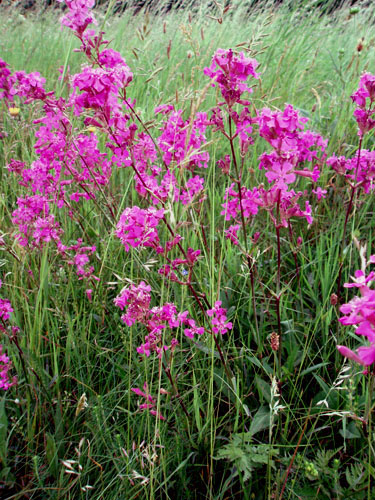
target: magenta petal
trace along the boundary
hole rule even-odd
[[[132,393],[133,392],[139,396],[141,396],[145,398],[147,397],[145,393],[138,388],[131,388]]]
[[[360,357],[354,352],[345,346],[343,346],[337,345],[337,348],[341,354],[345,357],[354,361],[362,365],[364,365],[364,363]]]
[[[360,357],[363,365],[368,366],[374,363],[375,361],[375,345],[371,345],[373,346],[367,346],[359,347],[357,351],[358,351]]]

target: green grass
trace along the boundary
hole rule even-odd
[[[201,213],[173,207],[175,222],[188,220],[178,230],[192,248],[202,248],[202,259],[196,269],[196,285],[211,302],[221,299],[235,328],[220,340],[230,375],[223,369],[213,337],[201,337],[195,346],[179,332],[182,349],[174,358],[171,370],[190,418],[186,417],[156,358],[140,359],[135,350],[146,334],[139,326],[125,327],[113,300],[128,281],[147,280],[153,291],[153,306],[173,301],[181,311],[188,309],[201,316],[186,288],[161,279],[151,250],[125,252],[113,230],[113,225],[95,205],[83,204],[80,209],[88,240],[98,247],[93,266],[101,279],[90,304],[85,295],[85,284],[78,281],[72,268],[63,264],[50,244],[38,253],[25,251],[15,241],[10,217],[23,190],[12,176],[1,168],[0,214],[6,246],[1,247],[1,297],[10,299],[15,311],[11,323],[20,327],[19,340],[24,367],[13,343],[4,336],[3,341],[18,373],[18,385],[0,397],[0,483],[6,499],[174,499],[279,498],[285,483],[283,499],[372,499],[374,456],[371,418],[366,426],[351,416],[372,416],[368,406],[370,384],[355,365],[342,373],[344,360],[335,348],[337,343],[351,344],[348,328],[338,327],[337,309],[330,304],[331,293],[336,293],[343,222],[348,195],[340,181],[333,187],[328,166],[320,184],[328,186],[329,196],[319,207],[309,230],[304,222],[293,224],[294,235],[304,237],[297,253],[300,276],[299,287],[293,254],[296,245],[289,242],[287,231],[282,233],[282,282],[281,317],[284,351],[281,394],[277,394],[271,380],[277,375],[277,359],[270,347],[270,336],[277,325],[274,304],[277,254],[274,228],[268,219],[255,218],[248,231],[263,231],[261,240],[254,250],[256,312],[253,307],[251,279],[242,253],[225,239],[221,203],[228,180],[215,167],[216,160],[230,151],[214,134],[210,146],[210,166],[205,173],[207,205]],[[202,72],[217,47],[244,50],[260,62],[261,80],[253,95],[254,105],[281,108],[289,102],[310,118],[309,127],[329,139],[328,153],[351,155],[359,145],[350,97],[363,70],[374,72],[375,41],[371,36],[375,15],[367,8],[352,16],[347,7],[326,17],[306,3],[300,9],[267,7],[245,14],[242,2],[236,2],[220,23],[208,16],[205,3],[193,14],[174,12],[161,18],[145,13],[106,18],[104,29],[112,47],[122,53],[135,76],[127,96],[137,99],[136,108],[154,135],[158,132],[152,109],[160,103],[175,102],[189,114],[202,95],[201,111],[209,111],[218,97]],[[47,87],[67,95],[66,85],[58,80],[60,65],[76,73],[85,58],[73,50],[78,44],[67,30],[61,31],[52,13],[23,17],[16,12],[1,13],[0,54],[14,70],[39,71],[47,80]],[[34,160],[33,140],[38,106],[23,107],[18,118],[11,120],[3,105],[1,127],[8,134],[0,144],[2,168],[13,157],[29,162]],[[352,236],[368,244],[368,253],[374,253],[373,195],[369,195],[349,220],[342,283],[361,265]],[[110,185],[119,217],[124,207],[139,203],[128,169],[115,173]],[[156,398],[167,423],[139,410],[131,387],[141,387],[146,380],[153,395],[164,387],[169,392]],[[266,147],[258,137],[249,154],[243,184],[252,187],[265,180],[256,160]],[[67,217],[62,221],[67,241],[74,241],[83,234],[79,225]],[[234,462],[241,453],[245,470],[235,475]],[[369,135],[364,146],[373,150],[375,135]],[[80,474],[68,474],[66,460],[75,460],[71,467]],[[220,450],[233,460],[219,460]],[[357,50],[359,39],[364,38],[362,51]],[[221,13],[211,9],[210,15],[219,18]],[[354,293],[346,291],[343,298],[351,298]],[[270,405],[274,409],[270,426]],[[275,404],[283,406],[277,414]]]

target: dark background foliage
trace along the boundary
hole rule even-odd
[[[180,10],[196,10],[203,5],[208,10],[216,8],[215,3],[209,0],[116,0],[114,7],[114,13],[120,13],[130,9],[135,14],[139,13],[142,9],[147,9],[154,13],[167,13],[173,9]],[[346,5],[350,6],[359,5],[363,6],[368,5],[371,1],[365,2],[354,0],[313,0],[309,2],[305,0],[290,0],[286,2],[282,0],[248,0],[245,2],[248,6],[249,10],[254,7],[260,7],[273,5],[276,6],[285,3],[289,3],[293,9],[300,6],[303,7],[308,3],[311,8],[319,9],[324,13],[331,12]],[[54,0],[0,0],[0,8],[17,8],[24,12],[33,11],[41,12],[47,9],[54,8],[60,9],[65,7]],[[109,0],[97,0],[96,6],[104,8],[109,4]],[[225,7],[230,4],[230,0],[224,0]]]

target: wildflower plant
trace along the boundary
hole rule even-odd
[[[342,355],[365,367],[369,367],[375,363],[375,319],[374,315],[375,309],[375,293],[370,284],[374,281],[375,274],[372,270],[366,275],[363,270],[357,270],[354,275],[352,283],[345,283],[343,287],[350,288],[358,288],[360,295],[355,296],[350,302],[341,306],[340,310],[344,315],[339,319],[340,323],[346,326],[355,326],[355,331],[356,335],[365,337],[370,345],[363,345],[357,348],[355,353],[347,347],[339,344],[337,348]],[[373,254],[369,260],[368,265],[375,263],[375,257]]]
[[[49,90],[46,80],[38,72],[13,71],[8,63],[0,59],[0,99],[9,129],[23,119],[24,110],[30,110],[33,141],[27,156],[11,145],[3,174],[15,188],[15,197],[4,202],[4,231],[0,239],[0,249],[14,264],[14,268],[4,259],[12,285],[12,300],[0,297],[0,387],[10,393],[27,389],[27,404],[35,404],[33,420],[42,422],[46,406],[53,417],[41,439],[35,422],[29,432],[27,446],[35,446],[33,472],[40,488],[50,488],[50,475],[62,483],[62,495],[86,493],[103,496],[102,475],[108,465],[97,449],[108,449],[117,474],[112,483],[126,481],[134,496],[158,497],[179,481],[180,470],[200,467],[199,476],[211,492],[217,487],[215,473],[223,471],[220,496],[251,496],[262,476],[270,498],[283,497],[295,472],[294,463],[306,469],[310,482],[318,482],[316,461],[306,460],[299,447],[310,447],[319,418],[328,415],[329,380],[336,351],[328,345],[339,340],[338,352],[370,371],[375,361],[374,272],[366,269],[375,262],[373,255],[344,287],[359,294],[343,305],[340,293],[330,295],[335,278],[339,287],[344,264],[347,226],[360,192],[370,200],[374,185],[374,155],[369,137],[374,128],[375,76],[368,72],[361,75],[358,89],[351,95],[359,143],[352,157],[334,153],[327,159],[328,141],[318,131],[313,112],[269,99],[262,86],[266,67],[255,52],[241,47],[216,49],[208,65],[200,67],[199,45],[191,41],[188,27],[180,28],[195,49],[186,57],[197,60],[193,72],[205,88],[184,96],[150,102],[152,119],[148,121],[139,105],[137,81],[139,69],[113,48],[91,0],[65,0],[61,24],[75,36],[74,71],[66,64],[59,69],[59,90]],[[337,320],[367,342],[352,350],[330,333],[335,304],[343,315]],[[348,201],[337,228],[325,215],[326,208],[339,194],[340,178]],[[17,394],[12,410],[12,432],[16,432],[24,400]],[[79,439],[61,424],[64,416],[72,413]],[[173,435],[178,443],[176,457],[162,442]],[[371,435],[371,404],[362,423]],[[149,30],[147,14],[138,38],[143,42]],[[86,368],[93,359],[96,372],[82,381]],[[335,488],[341,491],[339,467],[334,463]],[[230,9],[214,2],[220,12],[219,25]],[[5,429],[8,419],[0,404],[0,424]],[[66,433],[65,446],[57,445],[54,436]],[[39,467],[41,441],[47,466]],[[101,436],[92,442],[85,436],[92,431]],[[69,373],[73,363],[79,365],[79,375]],[[7,455],[0,445],[0,460],[6,464]],[[113,380],[119,381],[119,392],[111,390]],[[327,236],[338,232],[340,237],[332,243]],[[113,407],[106,403],[114,396],[119,399]],[[12,346],[20,358],[12,363]],[[348,414],[337,409],[334,415],[346,418]],[[172,41],[167,45],[167,58],[171,57]],[[118,429],[115,438],[110,430],[113,423]],[[302,415],[291,418],[295,406]],[[190,479],[183,488],[190,492]],[[183,495],[176,485],[176,498]]]

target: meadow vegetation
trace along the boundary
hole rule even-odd
[[[154,16],[148,12],[112,15],[113,1],[106,10],[91,10],[93,0],[67,0],[62,25],[53,11],[25,16],[8,9],[0,13],[0,180],[0,388],[0,497],[10,499],[273,499],[373,499],[375,464],[373,423],[375,342],[374,206],[375,46],[373,9],[345,6],[327,15],[306,1],[302,6],[262,4],[247,12],[240,0],[227,9],[219,4]]]

